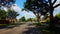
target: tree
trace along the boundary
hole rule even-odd
[[[1,7],[5,7],[10,8],[13,4],[14,6],[15,0],[0,0],[0,11],[1,9]],[[4,13],[5,15],[4,14],[4,17],[1,16],[0,17],[2,17],[4,20],[5,18],[5,16],[6,14],[5,13],[5,12],[1,11]]]
[[[20,22],[26,21],[25,17],[24,16],[20,18],[19,21],[22,21]]]
[[[26,0],[26,2],[24,4],[24,9],[28,11],[31,11],[36,15],[38,23],[40,22],[40,17],[41,15],[45,15],[48,11],[49,10],[48,6],[49,5],[45,3],[45,0],[43,3],[43,0]]]
[[[19,16],[19,14],[13,10],[8,10],[7,15],[7,17],[11,19],[11,20],[16,19],[17,16]]]
[[[54,25],[54,23],[53,20],[54,22],[53,13],[55,8],[59,6],[60,6],[60,4],[53,5],[55,4],[57,0],[26,0],[24,8],[27,10],[28,10],[32,11],[36,16],[36,13],[39,13],[37,15],[40,15],[40,13],[44,15],[48,12],[50,13],[50,27],[51,29]],[[39,11],[36,11],[37,10]]]
[[[32,23],[32,18],[28,18],[27,21],[31,21]]]
[[[57,0],[53,0],[55,1],[51,0],[46,1],[50,4],[47,5],[49,5],[49,9],[50,15],[50,28],[54,27],[54,20],[53,13],[55,8],[59,6],[60,6],[60,3],[54,6],[54,4],[55,4]]]
[[[10,8],[12,5],[15,6],[14,4],[16,0],[0,0],[0,11],[2,6],[5,7]]]
[[[7,15],[6,14],[7,12],[3,10],[0,10],[0,20],[5,20]]]
[[[0,6],[5,6],[9,5],[14,4],[16,0],[0,0]]]

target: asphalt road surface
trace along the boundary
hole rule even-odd
[[[28,31],[30,27],[30,29],[34,28],[35,27],[31,24],[33,23],[27,23],[14,27],[10,28],[0,29],[0,34],[32,34],[30,32],[32,31]],[[27,33],[23,33],[26,32],[27,31]]]

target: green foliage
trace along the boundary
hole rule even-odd
[[[0,24],[0,27],[6,27],[10,25],[7,24]]]
[[[8,25],[15,25],[16,26],[21,24],[23,23],[20,23],[16,22],[18,23],[12,22]]]
[[[32,0],[26,0],[26,2],[24,4],[24,9],[27,10],[31,11],[36,15],[38,13],[43,15],[47,13],[49,9],[48,8],[47,2],[46,4],[45,1],[47,0],[34,0],[36,1]],[[44,1],[44,2],[43,3],[43,1]],[[44,7],[46,8],[43,8]],[[38,9],[38,10],[37,11],[37,9]],[[47,11],[47,9],[48,9],[48,10]]]
[[[13,20],[13,19],[17,19],[16,18],[19,14],[17,12],[10,10],[8,10],[8,12],[4,10],[0,10],[0,20],[6,20],[6,18],[9,18]]]
[[[60,25],[60,14],[56,14],[54,18],[55,22],[54,20],[55,23]]]
[[[55,17],[56,19],[60,19],[60,14],[56,14]]]
[[[13,10],[8,10],[7,15],[9,18],[13,19],[17,17],[18,15],[19,17],[19,14]]]
[[[41,26],[43,24],[41,23],[35,22],[37,23],[33,23],[33,25],[37,26]]]
[[[46,24],[50,24],[50,20],[49,17],[46,21]]]
[[[3,19],[1,20],[6,19],[7,14],[6,16],[6,14],[7,12],[3,10],[0,10],[0,20]]]
[[[28,18],[27,21],[32,21],[32,18]]]
[[[43,34],[60,34],[60,30],[53,30],[55,31],[51,30],[53,31],[49,30],[44,29],[40,30]]]
[[[36,19],[34,18],[29,18],[25,21],[30,22],[28,21],[32,22],[32,21],[36,22]]]
[[[44,34],[50,34],[52,33],[48,30],[43,29],[42,32]]]
[[[41,15],[45,15],[49,10],[48,4],[45,2],[47,0],[26,0],[26,2],[24,3],[24,7],[23,11],[24,9],[28,11],[32,11],[37,18],[37,22],[40,22],[40,19]]]
[[[15,25],[17,23],[11,22],[10,25]]]
[[[26,18],[24,16],[20,18],[19,21],[22,22],[26,21]]]
[[[0,0],[0,5],[2,6],[6,6],[7,3],[7,7],[8,6],[15,3],[15,0]]]

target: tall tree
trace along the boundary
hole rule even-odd
[[[36,14],[39,15],[41,14],[45,15],[48,11],[50,14],[50,27],[51,27],[55,26],[52,24],[54,24],[53,19],[54,21],[53,15],[54,9],[59,6],[60,6],[60,4],[53,5],[55,4],[57,0],[26,0],[24,8],[27,10],[28,10],[32,11],[36,16]],[[37,10],[37,11],[36,12],[36,10]]]
[[[54,27],[54,19],[53,15],[54,9],[58,7],[59,5],[60,7],[60,3],[55,5],[54,7],[54,3],[55,4],[57,0],[49,0],[46,2],[50,3],[47,5],[49,5],[49,9],[50,15],[50,28],[53,27]]]
[[[26,2],[24,4],[24,9],[30,11],[31,11],[36,15],[38,23],[40,22],[40,16],[46,14],[47,13],[49,9],[48,8],[48,4],[45,3],[46,1],[43,2],[43,0],[26,0]]]
[[[13,10],[8,10],[7,14],[8,18],[12,19],[10,20],[16,19],[16,18],[19,14]]]

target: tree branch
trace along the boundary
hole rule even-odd
[[[47,3],[49,2],[45,0],[45,3]]]
[[[57,0],[54,0],[52,4],[54,5],[55,4]]]
[[[51,0],[48,0],[48,1],[51,6]]]
[[[55,5],[53,8],[57,8],[56,7],[60,6],[60,4]]]
[[[36,12],[33,11],[34,15],[36,15]]]

